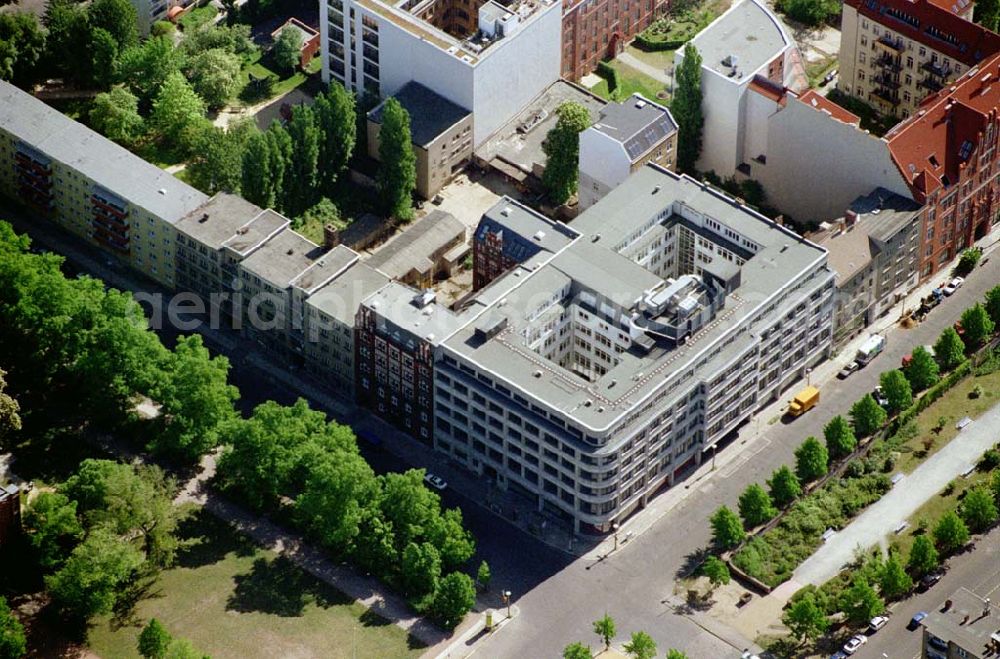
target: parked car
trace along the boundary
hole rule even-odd
[[[440,491],[447,488],[447,482],[440,477],[431,473],[427,473],[424,477],[424,482],[429,486]]]
[[[848,378],[852,374],[859,370],[860,366],[857,361],[852,361],[846,365],[838,372],[837,377],[842,380]]]
[[[843,652],[844,651],[839,650],[834,653],[834,654],[830,656],[830,659],[847,659],[848,655]]]
[[[873,634],[881,629],[889,622],[889,618],[886,616],[876,616],[870,621],[867,633],[869,635]]]
[[[842,649],[847,655],[852,655],[864,645],[867,643],[868,638],[863,634],[857,634],[846,642]]]
[[[915,630],[919,628],[923,620],[927,617],[928,613],[924,611],[920,611],[913,616],[907,626],[907,630]]]
[[[825,86],[834,80],[839,71],[835,70],[827,73],[822,80],[821,86]]]
[[[949,296],[953,294],[963,285],[964,281],[963,277],[954,277],[949,283],[944,286],[942,290],[945,296]]]
[[[929,589],[941,580],[943,573],[939,572],[933,572],[926,575],[919,581],[919,591],[925,591]]]
[[[872,395],[875,400],[880,406],[884,407],[888,407],[888,400],[885,395],[880,385],[873,390]]]

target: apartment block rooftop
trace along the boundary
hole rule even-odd
[[[343,324],[349,327],[354,327],[357,309],[364,300],[390,283],[391,279],[383,273],[363,262],[353,264],[331,281],[314,292],[307,300],[307,305],[312,307]]]
[[[266,211],[237,195],[220,192],[179,220],[175,225],[178,231],[196,240],[201,244],[212,250],[218,250],[235,238],[241,238],[245,241],[252,241],[258,244],[286,226],[290,221],[276,213]]]
[[[645,399],[668,384],[673,376],[693,367],[691,374],[706,378],[733,358],[731,332],[751,315],[776,302],[791,279],[824,263],[826,251],[707,185],[654,166],[646,166],[581,215],[570,226],[581,234],[541,263],[515,268],[483,290],[491,297],[463,314],[464,321],[443,344],[446,349],[474,362],[502,382],[596,430],[606,429],[618,420],[639,411]],[[619,331],[630,348],[616,355],[612,369],[591,380],[538,353],[530,344],[541,326],[570,312],[570,306],[588,310],[614,326],[628,319]],[[701,277],[684,271],[665,280],[629,256],[632,245],[662,234],[665,228],[678,223],[693,229],[711,220],[716,244],[726,240],[749,258],[741,266],[720,257],[703,266]],[[667,334],[698,314],[704,320],[696,331],[672,340]],[[787,312],[777,304],[772,313]]]
[[[948,599],[950,607],[932,610],[922,624],[930,635],[945,642],[950,642],[967,652],[974,652],[984,657],[989,655],[988,649],[1000,649],[1000,607],[963,586],[953,593]]]
[[[737,82],[742,81],[770,62],[793,43],[773,13],[758,0],[741,0],[694,37],[691,43],[696,47],[703,59],[703,66]]]
[[[256,250],[242,262],[242,267],[245,271],[257,276],[263,281],[278,290],[284,290],[295,284],[298,278],[327,252],[326,248],[319,246],[291,229],[285,228]]]
[[[609,103],[601,112],[600,119],[593,125],[594,129],[621,143],[632,161],[647,153],[669,135],[678,129],[676,122],[667,108],[647,99],[637,92],[621,103]]]
[[[505,196],[484,213],[476,230],[476,240],[482,240],[487,233],[502,234],[504,255],[530,268],[536,266],[563,248],[580,235],[576,230],[568,225],[552,220],[506,196]]]
[[[466,109],[436,93],[418,82],[410,81],[397,92],[393,96],[408,113],[410,118],[411,139],[414,144],[425,147],[429,146],[441,135],[472,113]],[[385,100],[368,113],[368,118],[376,124],[381,124]]]
[[[134,205],[142,208],[164,221],[172,224],[208,201],[208,196],[80,123],[73,120],[31,95],[4,81],[0,81],[0,126],[16,138],[24,142],[28,149],[73,168],[102,188]]]

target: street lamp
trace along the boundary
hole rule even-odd
[[[807,381],[807,386],[811,386],[811,378],[812,368],[808,368],[806,369]]]
[[[507,618],[509,619],[511,616],[511,597],[512,593],[508,590],[504,590],[502,593],[503,603],[505,604],[507,611]]]
[[[618,546],[618,532],[620,525],[616,521],[612,526],[614,533],[614,550],[617,550]]]

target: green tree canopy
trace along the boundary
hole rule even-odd
[[[378,189],[384,201],[387,213],[403,221],[408,221],[413,218],[412,193],[416,184],[416,161],[412,144],[409,115],[394,97],[385,101],[382,113],[382,122],[379,132],[379,154]]]
[[[485,590],[488,589],[491,579],[491,571],[487,561],[482,560],[477,570],[476,582]]]
[[[25,512],[23,522],[39,565],[44,571],[49,572],[61,566],[85,532],[77,516],[77,504],[61,492],[40,492],[30,503]]]
[[[119,55],[119,46],[113,35],[103,28],[95,28],[92,32],[90,46],[92,78],[97,87],[104,89],[108,89],[114,80],[116,74],[117,62]]]
[[[39,72],[39,65],[46,46],[46,36],[34,14],[26,11],[14,11],[0,14],[0,42],[5,46],[4,57],[0,59],[0,77],[22,87],[30,87],[35,81]]]
[[[354,96],[336,81],[331,81],[327,91],[318,95],[313,107],[317,124],[320,131],[319,156],[319,188],[328,195],[334,191],[334,185],[341,173],[345,170],[355,147],[357,136],[357,116]]]
[[[974,21],[992,32],[997,32],[1000,27],[1000,0],[981,0],[974,6]],[[978,259],[972,263],[973,268]],[[965,252],[963,252],[963,260],[965,257]]]
[[[851,454],[857,446],[857,439],[849,424],[843,416],[837,415],[830,420],[824,428],[824,435],[829,456],[833,460],[837,460],[845,457]]]
[[[904,369],[904,373],[911,385],[912,390],[919,392],[933,385],[938,381],[939,367],[936,361],[929,351],[923,346],[916,346],[911,355],[911,361]]]
[[[934,345],[935,358],[943,370],[950,371],[966,360],[964,354],[965,346],[961,338],[955,329],[949,326],[942,333],[937,341]]]
[[[605,650],[610,649],[610,644],[616,635],[616,628],[614,619],[606,613],[603,617],[593,622],[593,627],[594,633],[600,637],[605,646]]]
[[[807,593],[801,597],[795,600],[782,616],[782,622],[793,633],[791,634],[801,641],[817,638],[823,634],[829,626],[829,621],[824,613],[816,603],[814,597],[811,593]]]
[[[412,597],[418,597],[434,592],[437,588],[441,573],[441,563],[440,556],[436,548],[428,542],[417,544],[412,542],[405,547],[402,555],[401,576],[405,592]]]
[[[828,450],[814,437],[808,437],[795,452],[796,463],[795,472],[801,482],[806,483],[816,480],[827,474],[829,459]]]
[[[138,15],[135,6],[128,0],[94,0],[90,5],[87,13],[92,30],[102,29],[110,34],[121,51],[135,44],[138,40],[137,25]]]
[[[220,48],[212,48],[192,56],[188,62],[190,82],[194,90],[211,109],[217,109],[226,105],[239,89],[241,81],[240,75],[242,62],[239,56]]]
[[[298,106],[293,109],[292,118],[287,128],[292,144],[292,153],[289,174],[285,181],[286,195],[284,206],[288,214],[299,216],[318,201],[319,156],[321,135],[314,110],[308,106]]]
[[[447,628],[451,629],[458,625],[475,604],[475,589],[471,578],[464,573],[455,571],[448,574],[442,579],[435,593],[431,606],[431,612],[434,619]]]
[[[324,545],[340,552],[348,552],[352,550],[360,529],[363,509],[374,502],[377,496],[378,484],[370,467],[358,453],[337,452],[328,454],[323,452],[312,456],[309,471],[302,494],[295,501],[295,512],[305,528]],[[437,549],[428,544],[432,548],[437,556]]]
[[[239,24],[226,26],[220,25],[205,24],[193,30],[185,30],[184,38],[181,42],[179,49],[188,55],[194,55],[212,49],[220,49],[239,56],[245,60],[251,59],[259,50],[252,38],[251,24]]]
[[[780,10],[793,19],[809,26],[818,26],[838,15],[840,11],[840,4],[835,0],[781,0],[777,5]]]
[[[656,656],[657,648],[656,643],[650,635],[643,631],[639,631],[632,634],[629,642],[625,643],[623,647],[626,654],[635,659],[652,659]]]
[[[138,638],[138,650],[140,655],[146,659],[162,659],[166,656],[172,637],[162,624],[156,618],[152,618],[149,622],[143,629]]]
[[[719,558],[713,555],[708,557],[702,565],[702,573],[709,578],[710,582],[715,586],[728,584],[731,580],[730,572],[726,563]]]
[[[759,484],[754,483],[748,486],[740,496],[738,504],[739,512],[745,527],[749,529],[760,525],[772,519],[777,513],[768,494]]]
[[[127,89],[122,87],[113,87],[110,91],[99,94],[95,97],[89,114],[91,126],[101,134],[118,143],[127,146],[134,144],[142,135],[144,131],[144,121],[138,110],[138,98]]]
[[[244,166],[244,155],[248,144],[260,133],[251,119],[232,122],[226,129],[213,126],[202,133],[194,153],[187,166],[188,180],[196,187],[207,194],[214,194],[221,191],[238,194],[243,182]]]
[[[968,528],[963,520],[953,511],[948,511],[939,520],[933,531],[933,537],[938,548],[945,554],[950,554],[961,548],[969,541],[970,535]]]
[[[1000,325],[1000,284],[987,291],[985,298],[985,308],[990,318],[996,326]]]
[[[918,579],[931,572],[939,566],[939,556],[936,548],[930,538],[925,535],[918,535],[915,538],[908,557],[907,564],[907,568],[908,572]]]
[[[272,47],[272,56],[277,67],[286,76],[292,75],[300,62],[300,54],[302,43],[302,35],[299,30],[291,27],[286,27],[279,35]]]
[[[579,150],[579,134],[591,124],[589,113],[586,108],[577,102],[568,101],[561,104],[556,110],[558,117],[557,123],[548,133],[543,144],[543,149],[547,157],[546,166],[543,173],[542,182],[551,200],[556,204],[566,203],[576,193],[578,184]]]
[[[180,72],[173,72],[166,77],[153,103],[151,122],[164,138],[176,144],[184,151],[190,150],[197,135],[196,131],[203,122],[205,110],[204,103]]]
[[[967,491],[959,507],[961,517],[970,530],[977,533],[985,531],[991,527],[998,519],[998,509],[992,492],[984,486],[978,486]]]
[[[120,53],[117,64],[117,79],[129,88],[136,96],[143,107],[149,108],[171,74],[179,73],[185,62],[182,51],[176,50],[170,37],[152,37],[137,45],[128,48]]]
[[[682,61],[675,71],[675,89],[670,109],[678,125],[677,165],[681,172],[693,173],[701,151],[704,119],[702,108],[701,72],[702,58],[696,47],[690,41],[684,48]]]
[[[4,442],[6,438],[21,430],[22,426],[19,403],[16,399],[6,392],[7,383],[5,379],[6,373],[3,369],[0,369],[0,450],[4,450]]]
[[[891,551],[888,558],[883,566],[879,579],[879,585],[882,596],[889,600],[900,599],[909,593],[913,586],[913,581],[904,569],[897,552]]]
[[[720,506],[710,519],[714,544],[723,549],[730,549],[736,547],[745,537],[744,529],[739,517],[732,510],[725,506]]]
[[[24,628],[12,612],[5,598],[0,595],[0,657],[7,659],[17,659],[25,654],[27,650],[27,643]]]
[[[872,435],[885,425],[887,418],[887,413],[874,399],[871,394],[867,394],[851,407],[850,416],[854,431],[857,436],[864,437]]]
[[[672,649],[668,649],[665,659],[688,659],[688,656],[684,653],[678,650],[670,648]]]
[[[768,482],[770,497],[777,506],[784,507],[793,502],[802,492],[800,481],[793,471],[786,464],[774,471]]]
[[[858,626],[865,624],[872,618],[882,613],[885,609],[884,603],[865,577],[859,573],[854,576],[851,586],[841,596],[841,609],[851,624]]]
[[[906,409],[912,405],[913,398],[911,385],[901,370],[894,369],[882,373],[880,376],[880,383],[883,393],[887,400],[889,410],[893,413],[897,413]]]
[[[563,659],[592,659],[592,655],[589,646],[577,641],[570,644],[565,647],[562,654]]]
[[[62,75],[69,81],[80,83],[89,83],[90,75],[90,58],[88,54],[88,48],[90,32],[84,8],[73,0],[48,0],[43,19],[47,32],[44,57],[46,68]]]
[[[985,307],[978,302],[964,311],[960,320],[964,333],[961,337],[968,348],[976,348],[990,337],[996,328]]]
[[[269,131],[251,136],[248,140],[242,157],[241,168],[241,188],[243,196],[252,203],[264,208],[272,208],[276,206],[277,191],[271,169],[272,165],[271,145],[273,141]],[[284,177],[279,174],[278,180]]]

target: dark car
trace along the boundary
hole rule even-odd
[[[943,575],[941,572],[934,572],[924,576],[919,583],[919,591],[926,591],[940,581]]]
[[[857,361],[852,361],[846,365],[838,372],[837,377],[842,380],[848,378],[852,374],[858,370],[859,370],[860,366]]]
[[[926,611],[920,611],[913,616],[907,626],[907,630],[915,630],[919,628],[922,622],[928,615]]]

